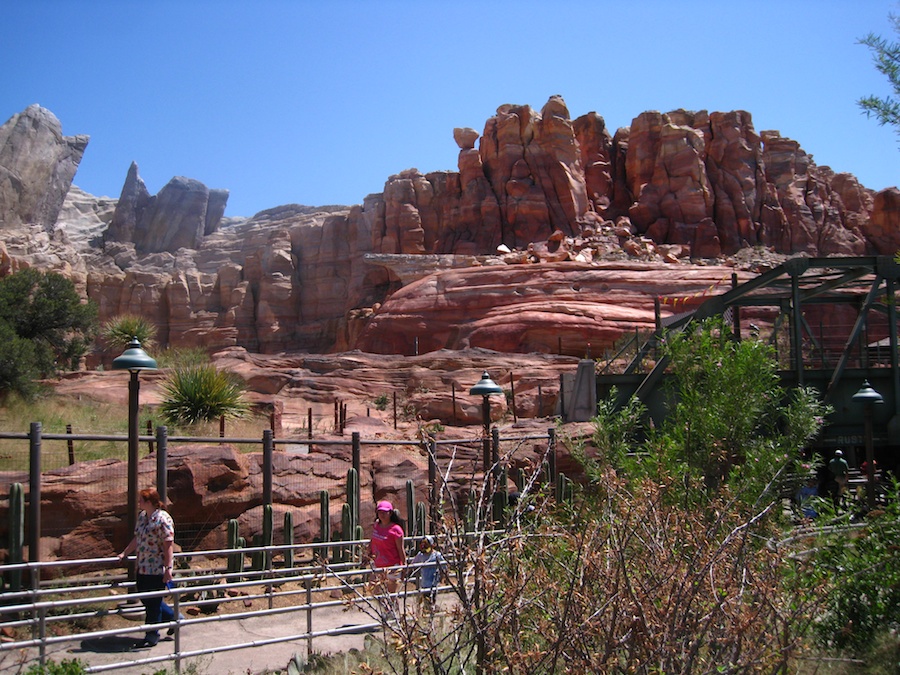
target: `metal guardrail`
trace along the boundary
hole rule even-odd
[[[212,571],[186,574],[179,573],[171,590],[138,594],[123,573],[105,574],[96,572],[42,581],[44,575],[85,567],[119,566],[118,557],[4,565],[7,570],[20,570],[32,580],[32,589],[3,593],[0,608],[0,631],[19,632],[30,629],[30,638],[0,642],[0,670],[5,656],[15,652],[27,654],[29,659],[16,665],[46,664],[49,650],[62,645],[173,628],[173,652],[87,666],[86,672],[95,673],[172,661],[178,673],[186,659],[286,642],[307,641],[307,655],[313,652],[315,638],[376,631],[384,627],[382,620],[313,630],[313,614],[324,609],[353,606],[373,608],[380,598],[394,597],[402,608],[422,591],[404,586],[393,595],[373,585],[374,569],[357,563],[311,564],[288,568],[249,569],[240,573]],[[184,627],[298,613],[305,615],[305,631],[270,638],[250,640],[215,646],[185,646]],[[100,630],[77,630],[76,621],[117,615],[126,617],[145,613],[140,598],[163,597],[172,603],[174,621]],[[224,562],[231,553],[269,552],[264,558],[271,561],[274,554],[294,550],[346,549],[349,544],[360,552],[369,540],[354,541],[226,549],[176,554],[176,562],[198,558]],[[265,599],[267,608],[201,616],[205,608]],[[276,601],[296,598],[300,601],[276,608]],[[197,607],[197,616],[179,618],[181,613]],[[419,564],[405,567],[411,578]],[[316,593],[332,599],[315,599]],[[448,591],[452,586],[440,586],[439,590]],[[380,616],[370,611],[369,618]]]

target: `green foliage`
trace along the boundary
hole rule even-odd
[[[888,79],[893,95],[882,97],[871,95],[860,98],[857,102],[868,117],[875,117],[880,125],[888,125],[894,127],[896,132],[900,134],[900,74],[900,43],[885,39],[873,33],[869,33],[865,38],[859,40],[859,44],[866,46],[870,50],[876,69]],[[889,19],[895,33],[900,34],[900,16],[889,14]]]
[[[30,268],[0,279],[0,394],[15,392],[27,397],[33,397],[37,390],[34,379],[56,375],[58,370],[76,368],[92,340],[96,329],[96,306],[91,302],[83,303],[72,282],[56,273],[46,273]]]
[[[169,368],[173,369],[204,365],[210,362],[209,353],[201,347],[180,347],[178,348],[168,348],[159,353],[156,357],[159,368]]]
[[[380,411],[384,411],[387,407],[389,402],[389,397],[385,394],[381,394],[374,399],[375,408]]]
[[[0,321],[0,394],[16,393],[23,398],[30,400],[34,399],[39,390],[38,379],[43,376],[38,364],[38,359],[35,346],[31,340],[18,336],[8,323]]]
[[[616,405],[618,391],[614,386],[606,399],[598,402],[597,414],[594,419],[593,443],[597,450],[599,462],[603,465],[623,468],[629,453],[633,452],[640,446],[643,420],[646,415],[646,407],[637,399],[632,397],[619,409]]]
[[[193,425],[202,422],[211,422],[221,417],[232,418],[244,417],[250,408],[243,398],[243,382],[209,364],[175,369],[166,381],[162,384],[163,400],[160,409],[164,417],[170,424]]]
[[[789,395],[781,387],[773,349],[757,340],[735,341],[728,325],[719,319],[709,319],[692,330],[668,336],[663,346],[670,361],[672,376],[667,393],[669,409],[661,428],[653,429],[641,423],[647,412],[641,403],[633,399],[617,409],[617,391],[599,403],[592,440],[598,452],[597,460],[586,463],[590,477],[596,479],[609,467],[631,476],[666,480],[678,476],[680,498],[703,503],[723,487],[752,505],[762,497],[771,502],[779,496],[779,476],[795,472],[803,447],[819,432],[830,409],[820,402],[819,392],[811,388],[798,388]]]
[[[670,409],[661,428],[650,441],[648,451],[664,462],[667,474],[684,476],[684,484],[712,491],[726,484],[743,499],[755,500],[764,495],[771,499],[778,496],[774,489],[777,476],[795,469],[804,445],[818,433],[830,408],[820,402],[818,393],[813,389],[798,389],[790,396],[781,388],[773,348],[756,340],[735,341],[728,324],[719,319],[708,319],[693,331],[670,336],[665,340],[665,350],[670,359],[673,376],[670,393]]]
[[[819,536],[814,554],[815,574],[825,575],[832,586],[826,597],[826,609],[817,625],[818,636],[826,647],[842,649],[846,648],[856,653],[863,653],[874,645],[878,638],[900,625],[900,547],[897,543],[900,532],[900,506],[898,484],[894,483],[889,490],[885,507],[869,513],[863,527],[831,530]]]
[[[146,351],[150,351],[155,345],[155,339],[157,332],[156,326],[145,317],[131,314],[122,314],[114,317],[105,322],[101,329],[101,336],[111,350],[121,351],[136,337]]]
[[[48,660],[44,666],[36,665],[32,665],[25,673],[25,675],[83,675],[86,671],[86,664],[77,659],[63,659],[61,662],[57,663],[52,660]]]

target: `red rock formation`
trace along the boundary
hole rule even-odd
[[[757,135],[748,112],[645,112],[611,138],[602,117],[593,112],[572,120],[562,98],[554,95],[539,112],[526,105],[502,105],[481,132],[466,128],[453,131],[459,150],[459,171],[422,174],[413,168],[388,178],[383,192],[352,208],[284,206],[265,211],[246,221],[227,220],[213,233],[208,216],[217,212],[210,194],[204,218],[190,217],[186,241],[156,227],[140,242],[114,239],[138,239],[137,223],[150,206],[140,203],[136,172],[130,175],[118,206],[124,215],[111,226],[104,249],[59,250],[57,238],[6,228],[0,252],[0,268],[10,271],[27,264],[49,267],[70,275],[99,305],[102,320],[126,311],[150,317],[158,325],[162,345],[220,348],[238,346],[260,352],[342,350],[378,342],[367,322],[385,326],[378,307],[405,283],[389,264],[368,261],[367,253],[405,255],[408,261],[427,253],[481,256],[496,254],[500,245],[513,250],[511,262],[616,259],[628,257],[674,264],[692,259],[722,259],[745,247],[766,247],[782,254],[833,255],[892,254],[900,245],[895,189],[874,195],[851,176],[817,166],[798,143],[769,130]],[[520,339],[507,338],[497,343],[547,346],[556,321],[563,333],[578,332],[570,315],[546,306]],[[471,324],[491,324],[497,311],[478,300],[463,318]],[[543,283],[544,270],[528,265],[514,272],[524,289]],[[500,338],[476,330],[466,338],[480,345]],[[606,321],[600,335],[613,339],[617,322]],[[455,307],[454,301],[436,296],[435,307]],[[427,340],[439,345],[460,341],[430,335]],[[385,340],[386,350],[402,347],[393,335]],[[422,258],[422,274],[429,272],[435,258]],[[438,279],[420,287],[437,288]],[[175,239],[182,248],[170,253]]]
[[[655,331],[655,299],[662,297],[682,297],[724,292],[730,286],[733,269],[722,267],[672,267],[664,264],[606,263],[589,265],[569,262],[531,265],[500,265],[438,271],[397,291],[376,312],[358,338],[356,347],[369,353],[412,354],[416,340],[419,350],[482,348],[511,353],[558,353],[583,355],[592,350],[597,355],[620,339],[623,334]],[[662,305],[663,317],[672,313],[670,305]],[[740,274],[744,281],[752,275]]]

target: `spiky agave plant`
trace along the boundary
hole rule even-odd
[[[243,398],[244,387],[242,382],[232,374],[218,370],[213,364],[204,364],[176,368],[162,385],[163,399],[161,410],[163,417],[171,424],[190,426],[202,422],[210,422],[223,417],[236,419],[245,416],[249,409],[248,403]]]
[[[157,332],[156,326],[144,317],[132,314],[120,314],[110,319],[103,324],[101,331],[101,336],[111,349],[118,350],[124,349],[130,343],[133,338],[137,338],[145,350],[152,349],[155,345],[155,339]]]

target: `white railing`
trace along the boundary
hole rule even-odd
[[[309,563],[289,568],[271,566],[267,569],[231,573],[217,569],[178,571],[173,589],[139,594],[121,570],[117,557],[8,565],[6,571],[21,570],[23,578],[32,580],[32,589],[4,593],[0,599],[0,630],[17,636],[0,644],[0,671],[5,672],[11,660],[23,670],[34,664],[42,664],[73,644],[137,634],[134,644],[149,630],[173,630],[172,652],[135,657],[134,651],[105,663],[89,663],[87,673],[98,673],[130,667],[173,662],[177,673],[187,659],[287,642],[306,642],[307,656],[314,651],[315,638],[377,631],[385,626],[379,604],[389,596],[373,577],[373,569],[357,563]],[[297,614],[305,616],[305,630],[263,639],[233,639],[226,644],[214,645],[214,629],[188,635],[182,632],[186,626],[215,625],[260,617]],[[354,548],[357,552],[368,546],[368,541],[338,542],[215,550],[176,554],[176,562],[200,558],[223,565],[229,554],[267,551],[266,560],[291,548],[311,558],[312,550]],[[160,596],[173,605],[174,621],[94,630],[79,629],[78,623],[88,619],[142,616],[145,611],[139,599]],[[367,619],[362,623],[314,629],[314,615],[330,608],[342,608],[359,607]],[[413,580],[416,565],[405,568],[411,580],[392,595],[398,607],[405,608],[410,599],[420,594]],[[264,609],[218,612],[219,606],[265,600]],[[87,566],[110,570],[79,575],[65,574]],[[57,577],[51,581],[38,581],[49,576]],[[184,611],[194,615],[179,619]],[[294,623],[284,621],[286,629]]]

